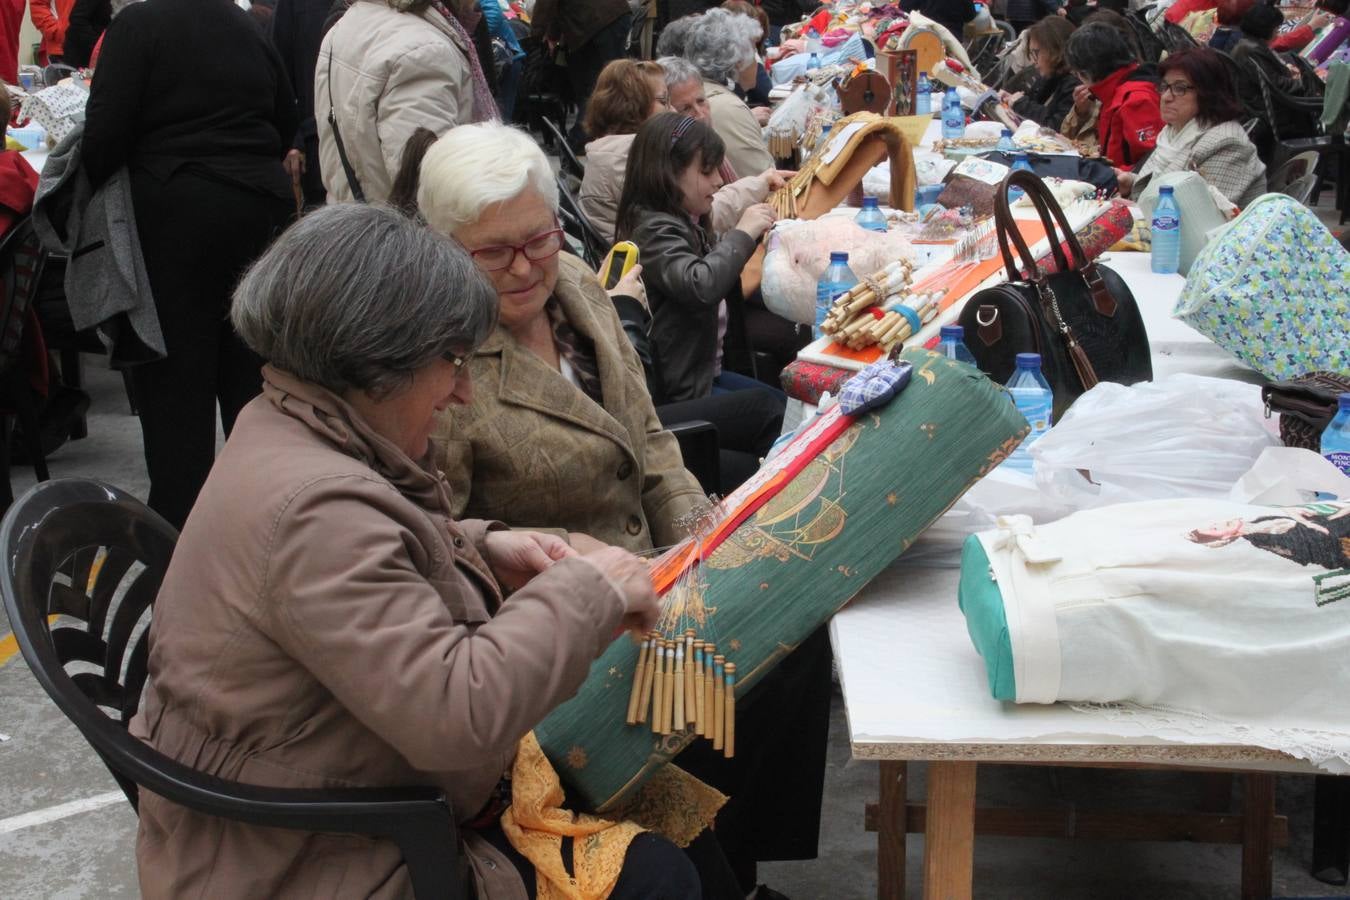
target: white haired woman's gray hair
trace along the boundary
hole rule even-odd
[[[693,64],[683,57],[676,56],[660,57],[658,63],[664,71],[666,87],[671,88],[690,82],[702,82],[702,74]]]
[[[313,211],[283,233],[244,275],[233,296],[231,320],[241,339],[278,368],[341,395],[355,388],[378,398],[408,383],[415,372],[444,354],[466,354],[484,341],[496,323],[498,302],[495,290],[460,245],[390,208],[363,204],[333,204]]]
[[[425,220],[437,231],[449,235],[459,228],[476,222],[488,206],[515,198],[528,188],[535,190],[554,211],[558,210],[559,194],[552,167],[536,142],[522,130],[495,121],[457,126],[446,132],[427,150],[420,167],[417,206]]]
[[[730,12],[720,8],[714,8],[703,14],[691,28],[686,38],[683,55],[696,67],[705,79],[717,84],[724,84],[733,79],[756,59],[755,46],[762,35],[762,29],[757,21],[747,16]]]
[[[661,33],[656,45],[656,53],[657,57],[670,56],[683,56],[685,49],[685,45],[690,29],[701,18],[701,14],[696,13],[684,16],[668,23]]]

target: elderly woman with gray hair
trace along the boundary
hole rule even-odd
[[[340,204],[316,211],[282,235],[239,283],[230,317],[242,338],[266,360],[263,395],[244,408],[181,534],[155,605],[145,701],[131,732],[181,763],[233,781],[282,789],[433,784],[443,789],[460,821],[461,848],[479,897],[534,897],[535,871],[503,836],[504,777],[526,732],[579,687],[593,662],[621,628],[654,625],[658,609],[645,563],[617,547],[582,556],[554,536],[506,530],[502,523],[454,519],[448,485],[429,462],[428,439],[437,411],[472,398],[465,361],[491,332],[497,317],[497,295],[459,246],[389,209]],[[143,896],[410,896],[411,886],[397,846],[384,840],[264,828],[193,812],[142,791],[137,854]],[[664,840],[642,833],[629,842],[612,896],[699,897],[699,877],[688,857]]]
[[[752,18],[717,8],[708,11],[691,24],[683,35],[683,55],[699,72],[713,127],[726,146],[726,158],[736,176],[761,172],[774,165],[763,138],[762,124],[746,103],[732,91],[732,84],[748,91],[756,85],[758,63],[754,49],[762,34],[762,26]],[[670,103],[677,112],[682,111],[673,90]]]

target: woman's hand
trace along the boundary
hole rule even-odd
[[[735,228],[745,233],[755,240],[761,238],[773,224],[776,218],[773,208],[766,203],[759,203],[748,207],[742,215]]]
[[[782,189],[796,173],[790,170],[779,170],[775,168],[770,168],[761,173],[759,177],[763,180],[767,192],[773,192]]]
[[[772,113],[771,108],[761,106],[751,108],[751,111],[758,125],[762,128],[767,126]]]
[[[660,617],[660,603],[652,586],[649,567],[645,561],[622,548],[607,546],[600,550],[584,555],[586,560],[601,570],[619,590],[624,601],[623,627],[639,635],[647,633],[655,627]]]
[[[579,554],[586,555],[606,548],[610,546],[585,533],[569,532],[567,536],[567,543]]]
[[[1121,197],[1128,198],[1132,191],[1136,178],[1136,174],[1120,169],[1115,169],[1118,182],[1118,190]]]
[[[627,273],[623,275],[613,288],[608,291],[609,296],[627,296],[638,300],[643,306],[647,306],[647,300],[645,286],[641,279],[642,269],[641,264],[635,264]]]
[[[1010,108],[1019,100],[1024,96],[1024,92],[1010,93],[1006,91],[999,91],[1000,101],[1006,106]]]
[[[306,163],[304,153],[297,149],[293,148],[287,152],[283,160],[283,167],[292,181],[298,183],[301,177],[306,170]]]
[[[1333,20],[1332,14],[1324,10],[1319,9],[1313,13],[1308,23],[1314,33],[1318,32]]]
[[[1092,108],[1094,97],[1090,89],[1087,85],[1080,84],[1073,90],[1073,103],[1074,109],[1080,116],[1088,114]]]
[[[527,531],[495,531],[488,533],[484,541],[485,559],[502,585],[513,590],[521,587],[538,574],[563,558],[579,555],[563,538],[547,534]]]

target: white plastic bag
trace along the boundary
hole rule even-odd
[[[1037,485],[1051,502],[1079,510],[1116,503],[1184,497],[1226,498],[1234,484],[1250,469],[1263,450],[1279,443],[1265,426],[1259,388],[1252,384],[1178,373],[1156,382],[1127,386],[1103,382],[1081,396],[1054,428],[1031,447]]]

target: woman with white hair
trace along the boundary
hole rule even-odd
[[[236,291],[230,317],[242,338],[266,361],[263,395],[245,407],[182,532],[155,603],[144,705],[129,726],[133,734],[179,762],[231,781],[274,788],[437,786],[457,817],[461,847],[468,896],[523,900],[560,867],[533,866],[507,839],[500,821],[511,806],[509,771],[519,748],[534,760],[530,730],[579,688],[594,661],[622,628],[650,628],[660,612],[644,562],[612,546],[581,557],[556,536],[505,529],[500,523],[455,518],[446,484],[429,460],[428,441],[437,410],[470,401],[473,391],[465,361],[491,332],[497,319],[496,294],[461,247],[388,208],[342,203],[317,210],[282,235],[244,277]],[[137,855],[145,898],[314,896],[343,898],[410,897],[413,887],[397,845],[385,839],[268,828],[201,814],[142,790]],[[698,898],[700,877],[690,858],[664,839],[627,830],[600,830],[588,839],[610,842],[611,896]],[[592,858],[576,853],[577,878],[593,876]]]
[[[755,87],[757,75],[756,45],[762,35],[762,27],[754,19],[718,8],[707,11],[695,21],[684,36],[683,55],[700,73],[714,129],[726,144],[726,158],[736,176],[760,172],[773,166],[773,160],[764,141],[761,124],[745,102],[735,95],[730,85],[738,85],[743,91]],[[672,106],[679,111],[672,95]]]
[[[498,290],[499,327],[466,362],[476,384],[472,403],[444,410],[432,448],[450,483],[454,512],[499,519],[513,526],[556,529],[567,534],[573,548],[585,552],[599,541],[639,551],[670,545],[687,535],[678,519],[706,501],[695,479],[684,469],[678,446],[660,424],[645,385],[642,368],[607,295],[583,262],[562,251],[556,187],[546,156],[525,133],[496,123],[457,127],[440,138],[421,161],[417,203],[429,227],[458,239]],[[829,717],[831,655],[828,634],[821,628],[760,683],[747,703],[738,704],[738,733],[747,737],[729,761],[703,743],[680,754],[675,764],[731,797],[718,815],[715,833],[746,893],[753,889],[757,860],[814,858],[817,843]],[[748,409],[730,424],[750,433],[763,418],[763,410]],[[724,396],[753,398],[766,392],[738,391]],[[724,447],[729,432],[718,427]]]
[[[355,0],[323,39],[314,76],[314,93],[322,178],[330,202],[357,200],[375,202],[386,200],[399,167],[403,147],[417,127],[426,128],[438,135],[459,124],[499,118],[497,108],[470,36],[481,15],[474,0]]]

